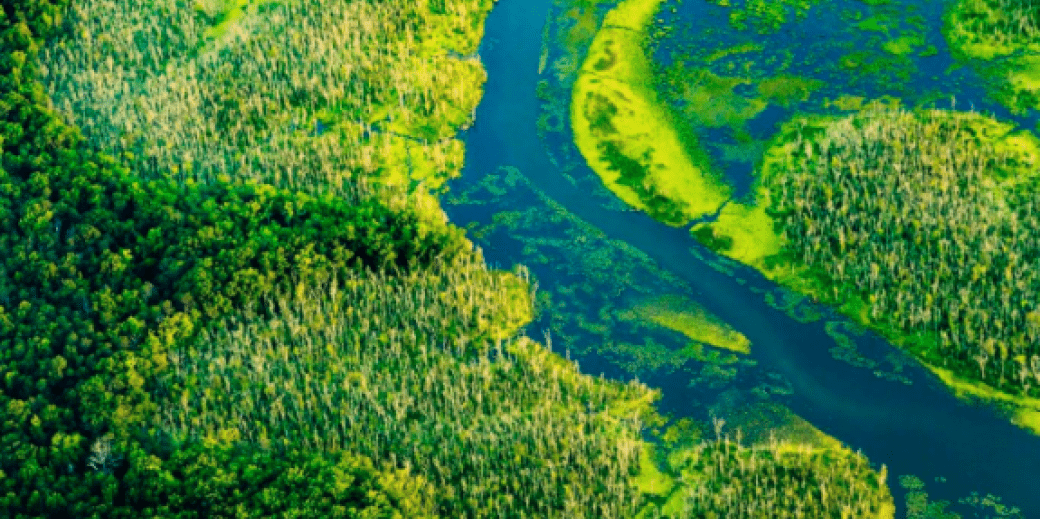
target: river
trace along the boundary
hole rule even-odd
[[[464,134],[467,150],[463,176],[451,184],[451,190],[461,190],[502,166],[514,166],[535,186],[575,216],[602,230],[609,238],[625,241],[689,284],[690,297],[743,333],[753,344],[751,356],[761,367],[781,374],[794,392],[783,401],[792,411],[855,450],[860,450],[877,466],[886,464],[899,518],[905,516],[904,495],[894,476],[911,473],[929,482],[942,475],[946,482],[927,487],[932,499],[955,500],[972,492],[1002,496],[1003,502],[1020,508],[1025,517],[1040,517],[1040,485],[1030,474],[1040,466],[1040,439],[1015,426],[991,409],[966,405],[954,398],[932,374],[913,364],[903,374],[913,383],[909,385],[875,377],[871,371],[857,368],[833,358],[829,351],[835,341],[825,333],[822,321],[803,323],[766,304],[757,289],[772,289],[772,285],[755,272],[742,268],[738,274],[749,281],[744,283],[711,267],[690,249],[709,255],[683,230],[668,227],[641,213],[606,209],[586,191],[565,180],[547,156],[535,126],[541,102],[535,96],[542,30],[551,0],[500,0],[488,17],[480,55],[489,75],[484,95],[476,113],[476,123]],[[652,377],[645,382],[664,391],[661,409],[680,415],[697,394],[680,375]],[[446,206],[451,221],[460,226],[490,218],[486,210]],[[857,340],[862,351],[870,355],[889,353],[894,348],[871,334]],[[484,253],[489,262],[507,266],[522,261],[512,251],[489,248]],[[582,359],[582,367],[597,366],[597,358]],[[539,277],[543,286],[553,280]]]

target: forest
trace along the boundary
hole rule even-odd
[[[1040,152],[1036,138],[1027,133],[1010,133],[1010,126],[973,113],[892,110],[866,113],[830,123],[790,125],[786,163],[772,163],[764,180],[775,199],[770,209],[779,222],[790,249],[800,254],[799,260],[820,271],[832,292],[828,297],[841,301],[840,293],[854,293],[868,303],[863,310],[870,318],[919,335],[921,353],[942,366],[972,364],[975,377],[1011,393],[1034,394],[1040,380],[1040,307],[1035,297],[1038,284],[1033,267],[1039,255],[1035,191],[1040,186],[1033,168]]]
[[[15,0],[0,9],[0,251],[0,510],[13,517],[758,517],[769,507],[779,516],[892,517],[891,497],[884,478],[859,453],[774,444],[743,446],[738,438],[702,437],[695,427],[679,430],[653,408],[658,392],[636,381],[623,383],[581,373],[575,363],[522,334],[522,325],[531,320],[533,289],[524,269],[491,271],[460,229],[448,223],[431,191],[461,171],[462,144],[455,132],[471,123],[484,75],[475,54],[490,1],[324,2],[235,2],[164,0],[134,10],[112,0]],[[651,457],[650,428],[672,433]],[[674,489],[667,496],[646,481],[651,475]]]

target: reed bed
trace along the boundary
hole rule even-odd
[[[180,181],[210,182],[223,178],[245,178],[293,189],[325,191],[353,184],[362,177],[399,185],[424,179],[430,188],[459,173],[464,151],[454,132],[470,123],[486,76],[474,53],[491,0],[406,1],[389,3],[341,0],[265,2],[233,23],[219,25],[218,5],[195,5],[188,0],[156,0],[132,8],[113,0],[84,0],[70,4],[61,31],[42,51],[42,80],[57,109],[98,148],[119,155],[144,178],[172,177]]]
[[[843,290],[858,294],[868,304],[864,317],[896,327],[917,342],[930,361],[955,366],[963,372],[973,365],[979,379],[1002,389],[1036,395],[1040,380],[1040,228],[1035,167],[1038,153],[1035,137],[1009,134],[1010,127],[977,114],[930,110],[882,110],[862,113],[821,128],[803,125],[790,130],[792,157],[765,180],[773,196],[773,210],[795,256],[830,280],[831,297],[840,302]]]

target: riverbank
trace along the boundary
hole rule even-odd
[[[577,147],[607,187],[628,204],[672,225],[683,225],[693,219],[715,212],[730,197],[730,189],[712,174],[710,161],[691,133],[679,131],[673,112],[659,101],[653,88],[650,64],[642,47],[647,31],[662,0],[630,0],[620,4],[607,14],[589,49],[573,87],[571,102],[571,122]]]

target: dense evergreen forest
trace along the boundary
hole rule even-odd
[[[106,0],[18,0],[1,4],[0,23],[0,363],[0,512],[15,517],[762,517],[891,517],[891,498],[884,478],[858,453],[774,443],[742,447],[737,439],[700,437],[696,428],[671,426],[652,408],[657,392],[637,382],[621,383],[581,374],[576,364],[517,332],[531,317],[531,288],[524,270],[491,272],[460,230],[449,224],[428,190],[460,172],[462,145],[454,133],[471,123],[484,73],[475,55],[490,1],[411,1],[233,2],[166,0],[135,7]],[[644,434],[650,426],[671,431],[654,456]]]

